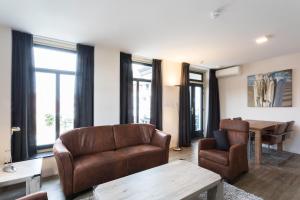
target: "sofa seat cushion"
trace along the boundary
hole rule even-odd
[[[138,146],[134,146],[122,148],[117,150],[118,155],[122,157],[125,157],[127,161],[127,165],[128,173],[131,174],[144,170],[161,165],[162,164],[163,164],[164,153],[165,153],[163,149],[159,147],[150,145],[136,145]]]
[[[74,163],[73,188],[74,192],[82,191],[96,185],[122,177],[127,175],[127,163],[125,159],[119,154],[114,151],[109,151],[93,154],[87,155],[75,158]]]
[[[227,166],[229,165],[229,153],[228,151],[224,151],[215,149],[210,149],[212,150],[200,150],[199,154],[200,158],[202,158],[213,161],[214,162]]]

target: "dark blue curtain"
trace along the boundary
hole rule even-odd
[[[181,79],[180,88],[180,92],[179,113],[179,146],[182,147],[187,147],[191,145],[190,121],[190,102],[189,81],[189,70],[190,64],[186,63],[182,63]]]
[[[216,76],[216,70],[212,70],[212,68],[209,72],[209,90],[208,109],[208,120],[207,133],[206,137],[209,138],[213,138],[213,131],[219,129],[220,119],[220,110],[219,93],[218,80]]]
[[[76,72],[75,91],[75,103],[74,101],[75,106],[74,115],[75,113],[74,122],[74,128],[93,126],[94,124],[94,47],[80,44],[77,44],[77,68]]]
[[[120,55],[120,123],[123,124],[132,123],[134,122],[133,115],[133,83],[132,62],[132,55],[130,54],[125,53],[121,52]]]
[[[12,31],[12,76],[11,111],[11,127],[20,127],[21,131],[19,132],[15,132],[12,138],[11,148],[12,152],[12,158],[13,162],[25,160],[36,153],[36,110],[35,81],[35,75],[33,63],[33,36],[30,34],[17,31]]]
[[[156,126],[157,129],[162,130],[162,83],[161,60],[154,59],[152,63],[152,73],[151,92],[151,112],[150,123]]]

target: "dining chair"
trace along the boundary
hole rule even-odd
[[[294,125],[295,123],[295,121],[289,121],[288,123],[287,121],[287,126],[285,132],[286,133],[283,137],[283,141],[285,141],[289,136],[290,138],[291,133],[292,135]]]
[[[283,141],[283,136],[286,135],[286,131],[288,124],[289,123],[281,123],[276,125],[273,130],[267,130],[263,132],[262,137],[262,144],[267,144],[268,146],[269,151],[270,149],[270,145],[276,145],[274,144],[281,145]],[[277,150],[282,150],[282,147],[279,147],[281,148]]]
[[[242,120],[242,117],[236,117],[234,118],[232,119],[234,120]]]

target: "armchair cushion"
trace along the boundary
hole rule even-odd
[[[211,149],[209,150],[200,150],[199,154],[200,158],[204,158],[220,164],[223,165],[228,166],[229,164],[229,153],[228,151],[224,151],[215,149]]]
[[[205,139],[200,139],[199,144],[199,152],[200,150],[215,149],[216,147],[216,140],[213,138],[203,138]]]
[[[230,147],[228,139],[226,130],[217,130],[213,132],[214,136],[214,137],[216,140],[216,147],[217,149],[227,151]]]

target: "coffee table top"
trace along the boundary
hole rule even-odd
[[[102,184],[96,187],[94,191],[94,196],[96,200],[99,199],[103,200],[120,199],[124,200],[126,199],[135,200],[173,199],[171,200],[188,198],[200,192],[204,192],[220,183],[221,177],[217,174],[187,161],[179,160],[170,163],[134,174]]]
[[[33,159],[35,160],[30,160],[18,162],[13,163],[13,167],[14,165],[16,169],[16,172],[12,173],[8,173],[3,171],[3,165],[0,165],[0,186],[3,186],[8,184],[12,182],[15,183],[25,181],[27,178],[42,174],[41,173],[42,163],[42,159]]]

